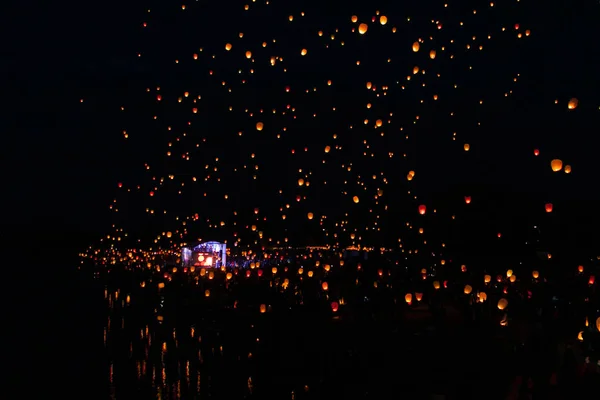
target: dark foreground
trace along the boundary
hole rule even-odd
[[[510,329],[466,317],[457,305],[448,304],[439,313],[421,305],[399,312],[372,299],[354,307],[341,307],[337,314],[317,303],[299,305],[288,303],[284,297],[268,297],[270,309],[263,313],[243,301],[236,308],[230,307],[224,293],[214,290],[207,299],[204,289],[181,282],[177,290],[165,290],[158,293],[138,289],[139,283],[126,274],[109,280],[82,271],[76,322],[70,321],[71,334],[62,338],[63,356],[68,362],[64,372],[65,378],[78,377],[64,384],[66,392],[90,398],[143,399],[149,398],[216,399],[317,399],[321,398],[498,399],[516,398],[565,399],[588,398],[599,390],[598,374],[591,364],[584,364],[578,344],[563,335],[560,321],[537,323],[514,320]],[[254,295],[259,303],[269,294],[265,286],[256,286]]]

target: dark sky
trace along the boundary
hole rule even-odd
[[[485,2],[464,2],[444,9],[442,1],[425,1],[407,5],[392,1],[357,5],[344,1],[316,2],[258,1],[244,12],[244,2],[201,2],[129,1],[82,3],[57,9],[54,3],[15,11],[7,60],[8,92],[11,96],[3,148],[8,198],[5,220],[16,231],[60,232],[63,237],[95,238],[107,233],[115,215],[107,207],[116,195],[125,211],[116,219],[132,232],[177,230],[167,219],[148,222],[144,208],[166,208],[171,215],[200,213],[202,217],[250,225],[257,206],[273,223],[265,231],[304,229],[306,212],[330,216],[330,222],[350,211],[355,226],[368,223],[376,187],[369,176],[383,172],[388,181],[378,209],[384,204],[392,205],[387,226],[389,236],[398,237],[393,225],[415,218],[417,204],[465,215],[463,196],[486,199],[477,214],[492,225],[509,219],[537,221],[544,217],[544,203],[553,201],[558,225],[593,233],[598,219],[598,138],[600,49],[597,45],[600,5],[596,2],[501,2],[491,9]],[[173,173],[191,189],[181,199],[172,185],[149,198],[151,178],[142,168],[148,162],[158,178]],[[191,187],[190,176],[205,177],[204,165],[219,156],[221,182]],[[166,144],[187,130],[188,136],[172,152],[194,151],[193,161],[186,163],[165,158]],[[298,110],[296,121],[279,115],[250,116],[242,111],[281,110],[289,103]],[[283,225],[278,207],[293,201],[297,192],[308,196]],[[248,154],[257,154],[258,178],[229,171],[243,164],[253,165]],[[185,91],[202,96],[197,116],[190,111],[194,104],[175,100]],[[297,188],[298,168],[313,171],[310,191]],[[573,166],[573,174],[553,173],[549,164],[556,157]],[[390,87],[388,96],[378,98],[364,86],[367,81]],[[368,191],[358,192],[357,185],[343,186],[342,182],[358,175],[366,178]],[[351,15],[370,25],[365,36],[352,31]],[[129,187],[142,186],[139,194],[130,197],[119,195],[118,181]],[[322,165],[324,145],[342,144],[343,150],[330,152],[327,166]],[[370,160],[362,156],[365,138],[378,156]],[[378,10],[390,20],[386,26],[370,22]],[[571,97],[579,99],[579,108],[569,112],[565,106]],[[352,192],[361,193],[361,208],[352,208]],[[377,131],[372,126],[378,117],[392,122]],[[274,68],[268,64],[272,54],[285,58]],[[423,38],[420,53],[410,51],[413,41]],[[308,146],[309,152],[291,157],[290,150]],[[484,45],[483,51],[464,50],[467,43]],[[404,177],[410,169],[418,173],[410,185]],[[426,70],[426,75],[411,75],[414,65]],[[247,49],[253,50],[254,65],[243,56]],[[192,147],[201,137],[208,141],[198,150]],[[231,239],[231,229],[213,233]],[[409,187],[420,199],[412,201],[406,193]],[[266,128],[258,133],[253,125],[260,120]],[[431,48],[438,49],[435,61],[427,56]],[[207,227],[198,227],[198,235],[211,234]],[[234,43],[231,53],[223,50],[226,42]],[[228,192],[232,200],[225,205],[221,197]],[[317,86],[316,93],[306,94],[302,90]],[[464,142],[472,146],[467,154],[461,149]],[[352,163],[351,175],[340,167]],[[276,195],[279,188],[285,191],[285,200]],[[529,29],[530,37],[515,38]],[[393,161],[381,156],[393,151]],[[157,102],[157,85],[164,100]],[[302,48],[309,49],[306,57],[299,56]],[[282,140],[274,137],[286,127]],[[336,41],[328,39],[337,27]],[[440,20],[442,30],[430,22]],[[131,134],[125,142],[123,128]],[[327,179],[327,188],[317,184]]]

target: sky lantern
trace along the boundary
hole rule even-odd
[[[364,34],[366,33],[368,29],[368,25],[364,23],[361,23],[359,26],[358,30],[360,34]]]
[[[589,285],[593,285],[595,282],[595,277],[594,275],[590,275],[588,282]]]
[[[545,206],[545,210],[547,213],[551,213],[553,209],[553,204],[551,203],[546,203]]]
[[[579,273],[583,273],[584,269],[583,265],[579,265],[578,267],[578,271]]]
[[[300,178],[299,180],[298,178],[297,184],[298,182],[298,186],[303,186],[305,182],[304,183],[304,179]]]
[[[539,277],[539,271],[535,270],[533,271],[532,272],[532,276],[534,279],[538,279]]]
[[[598,317],[596,321],[596,327],[599,332],[600,332],[600,317]]]
[[[430,59],[432,59],[432,60],[436,58],[436,52],[435,50],[431,50],[429,54]]]
[[[304,56],[307,54],[307,49],[305,48],[304,47],[301,51],[301,55]]]
[[[359,204],[359,198],[358,196],[354,196],[353,198],[353,202],[357,204],[358,202]]]
[[[258,131],[262,131],[264,126],[265,125],[261,122],[257,122],[256,124],[256,128]]]
[[[250,51],[246,51],[245,55],[247,59],[250,59],[252,56],[252,52]]]
[[[472,291],[472,287],[471,286],[467,284],[467,286],[466,284],[463,291],[465,295],[469,295]]]
[[[535,156],[539,156],[539,149],[534,149],[534,154]]]
[[[379,127],[381,127],[383,123],[381,119],[378,119],[376,122],[376,126]]]
[[[381,16],[380,19],[380,24],[382,25],[386,25],[388,21],[387,17],[385,16]]]
[[[571,98],[568,103],[568,109],[570,110],[574,110],[578,105],[578,99],[576,98]]]
[[[405,300],[408,305],[411,305],[412,301],[412,295],[411,293],[407,293],[405,296]]]
[[[267,309],[266,304],[261,304],[260,307],[260,313],[266,313]]]
[[[415,295],[416,300],[419,302],[422,300],[423,294],[424,293],[416,292]]]
[[[424,205],[419,205],[418,209],[419,213],[419,214],[424,215],[426,212],[426,206]]]
[[[352,23],[356,23],[358,21],[358,17],[355,15],[354,14],[351,18]]]
[[[464,199],[466,204],[470,204],[471,202],[471,196],[465,196]]]
[[[322,290],[327,291],[328,289],[328,284],[325,280],[325,282],[323,282],[321,286],[322,288]]]
[[[171,238],[172,236],[172,232],[168,231],[166,234],[166,236],[167,238]]]
[[[507,307],[508,303],[508,302],[505,298],[501,298],[498,302],[497,306],[499,310],[503,310]]]
[[[407,175],[407,180],[410,181],[414,178],[415,174],[415,173],[416,172],[411,170]]]
[[[436,280],[436,281],[433,282],[433,285],[434,289],[439,290],[440,288],[440,282]]]
[[[572,167],[570,165],[566,165],[564,168],[564,171],[566,174],[570,174],[572,170]]]
[[[339,307],[339,303],[335,301],[331,302],[331,308],[334,313],[338,311]]]
[[[551,161],[551,165],[552,171],[557,172],[561,170],[563,165],[562,160],[558,159],[554,159]]]
[[[331,149],[331,147],[327,145],[326,147],[325,145],[325,150],[324,148],[325,153],[329,153]]]
[[[226,51],[230,51],[232,48],[232,47],[231,43],[227,43],[225,46]]]
[[[415,41],[412,46],[413,53],[414,52],[418,52],[420,48],[420,45],[418,41]]]
[[[204,293],[205,293],[205,297],[210,297],[210,290],[208,289],[206,289]]]
[[[466,152],[470,150],[470,145],[467,143],[465,143],[463,147],[464,151],[466,151]]]
[[[307,216],[309,220],[312,220],[314,216],[312,212],[309,212],[307,215]]]
[[[368,82],[366,83],[366,87],[369,91],[372,87],[372,83],[371,82]]]
[[[486,284],[491,282],[491,275],[487,274],[484,277],[484,283],[486,283]]]

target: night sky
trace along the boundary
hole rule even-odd
[[[248,245],[257,235],[246,227],[255,224],[275,241],[287,237],[298,243],[336,242],[319,230],[320,219],[330,234],[338,231],[342,245],[350,244],[349,232],[373,225],[374,215],[380,215],[382,232],[364,236],[363,244],[392,243],[406,235],[406,223],[425,226],[434,241],[449,240],[455,231],[471,230],[472,237],[493,239],[500,230],[521,240],[534,223],[554,233],[554,242],[568,242],[570,249],[599,247],[598,135],[600,49],[596,43],[598,2],[535,1],[469,2],[414,2],[408,5],[395,2],[281,2],[254,2],[103,2],[56,9],[50,4],[18,13],[28,25],[17,24],[8,51],[8,89],[16,91],[8,111],[8,129],[3,148],[8,198],[5,221],[20,238],[38,232],[53,239],[85,246],[114,233],[113,222],[144,242],[168,230],[183,241],[198,238],[234,241],[234,232]],[[200,221],[184,233],[174,217],[188,218],[198,213]],[[571,174],[551,171],[552,158],[572,166]],[[418,204],[427,204],[426,222],[419,222]],[[344,235],[333,224],[346,219],[350,222]],[[150,216],[145,209],[166,210],[167,216]],[[165,178],[166,184],[156,190],[151,177]],[[458,229],[449,222],[452,214],[464,225]],[[572,97],[580,102],[574,111],[566,106]],[[553,214],[544,213],[545,203],[554,204]],[[368,23],[368,31],[361,36],[358,24]],[[412,43],[421,40],[419,52],[412,52]],[[310,181],[311,187],[297,185],[300,178]],[[114,198],[120,213],[108,209]],[[416,175],[410,183],[405,176],[412,169]],[[264,122],[263,131],[256,130],[256,122]],[[472,204],[465,205],[464,196],[472,196]],[[270,65],[271,56],[284,58]],[[223,220],[225,227],[208,227]],[[278,210],[290,203],[290,211]],[[181,158],[189,151],[190,162]]]

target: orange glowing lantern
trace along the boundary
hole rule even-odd
[[[484,283],[490,283],[491,279],[491,275],[487,275],[487,273],[484,277]]]
[[[265,313],[267,310],[267,308],[265,304],[261,304],[260,307],[260,313]]]
[[[419,205],[418,209],[419,213],[419,214],[424,215],[426,212],[426,206],[424,205]]]
[[[408,305],[411,305],[412,301],[412,295],[411,293],[407,293],[405,296],[405,300]]]
[[[466,204],[470,204],[471,202],[471,196],[465,196],[465,202]]]
[[[553,159],[551,162],[551,167],[552,171],[557,172],[561,170],[563,165],[562,160],[558,159]]]
[[[323,282],[321,286],[324,291],[327,291],[328,289],[328,284],[327,282]]]
[[[537,270],[533,270],[535,271],[532,271],[532,275],[534,279],[538,279],[539,277],[539,272]]]
[[[331,308],[333,312],[337,312],[339,308],[339,303],[335,301],[331,302]]]
[[[465,295],[469,295],[472,291],[472,287],[471,286],[467,284],[466,286],[465,284],[464,290],[465,291],[463,291]]]
[[[507,307],[508,303],[508,302],[505,298],[501,298],[498,302],[497,306],[499,310],[503,310]]]
[[[553,209],[553,204],[551,203],[546,203],[545,206],[545,210],[547,213],[551,213]]]
[[[439,290],[440,288],[440,282],[436,280],[436,281],[433,282],[433,285],[434,289]]]
[[[416,292],[415,295],[416,300],[419,302],[422,300],[423,294],[423,293]]]
[[[595,276],[593,275],[592,274],[589,278],[588,283],[589,285],[593,285],[595,282]]]

